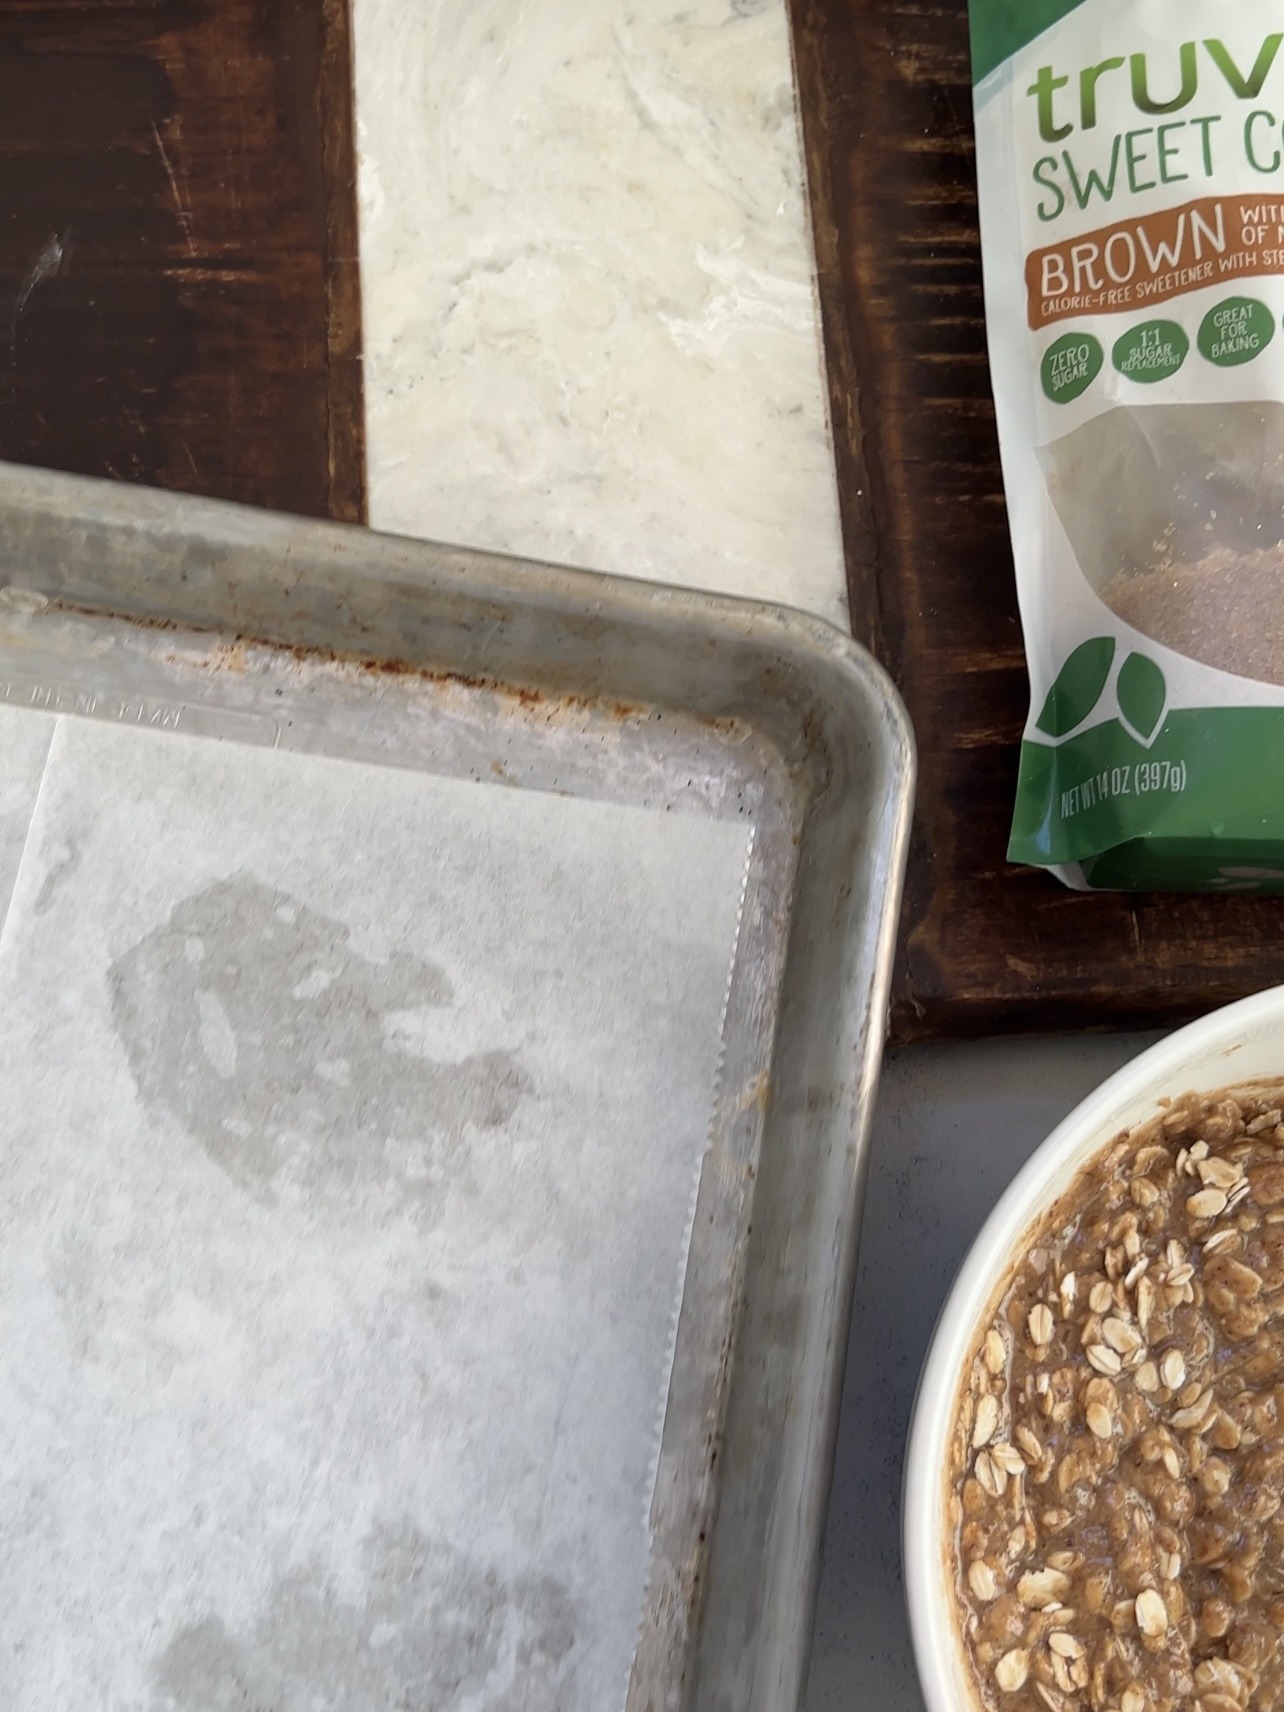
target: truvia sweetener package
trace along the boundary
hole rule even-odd
[[[1012,860],[1050,868],[1069,885],[1090,889],[1284,891],[1284,103],[1284,10],[1277,0],[970,0],[981,218],[990,355],[1032,696],[1010,850]]]

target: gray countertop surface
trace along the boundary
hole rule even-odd
[[[940,1307],[972,1239],[1017,1169],[1057,1122],[1100,1082],[1158,1037],[1132,1034],[912,1048],[888,1055],[872,1135],[857,1282],[806,1712],[923,1712],[904,1608],[900,1548],[901,1460],[918,1376]]]

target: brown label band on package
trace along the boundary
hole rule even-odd
[[[1132,310],[1235,279],[1284,273],[1284,202],[1242,196],[1198,199],[1174,208],[1118,222],[1029,253],[1025,265],[1028,324],[1035,331],[1068,317]]]

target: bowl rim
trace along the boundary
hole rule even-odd
[[[902,1515],[902,1567],[911,1638],[920,1683],[929,1712],[985,1712],[954,1630],[953,1589],[948,1585],[943,1493],[953,1401],[981,1311],[1027,1230],[1069,1184],[1081,1166],[1116,1136],[1154,1113],[1163,1097],[1252,1083],[1262,1072],[1234,1075],[1233,1055],[1266,1034],[1279,1040],[1280,1081],[1284,1083],[1284,986],[1278,986],[1221,1008],[1152,1044],[1099,1085],[1054,1128],[1015,1175],[975,1237],[944,1300],[919,1377],[903,1466]],[[1221,1079],[1207,1073],[1221,1065]]]

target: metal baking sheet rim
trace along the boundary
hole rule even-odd
[[[306,748],[309,663],[327,662],[337,751],[380,760],[379,697],[413,695],[424,770],[753,820],[754,832],[737,959],[731,977],[719,1095],[701,1181],[652,1509],[652,1581],[628,1694],[628,1712],[781,1712],[802,1702],[853,1286],[868,1127],[881,1052],[914,780],[913,735],[894,687],[868,653],[828,624],[794,611],[0,463],[0,695],[10,702],[100,715],[105,654],[114,674],[109,715]],[[282,656],[298,664],[299,719],[255,707],[255,660]],[[192,696],[196,660],[209,690]]]

